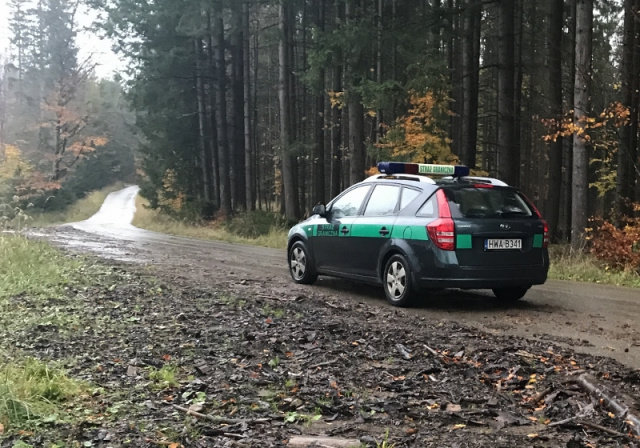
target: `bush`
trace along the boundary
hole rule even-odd
[[[610,267],[623,270],[628,269],[640,273],[640,218],[626,218],[620,228],[616,227],[610,222],[599,219],[592,219],[593,226],[587,229],[589,243],[589,249],[592,254],[603,261]]]
[[[225,223],[225,229],[229,232],[236,235],[247,238],[255,238],[269,234],[274,229],[283,229],[287,226],[284,220],[279,214],[262,211],[255,211],[253,212],[247,212],[234,215],[230,220]]]

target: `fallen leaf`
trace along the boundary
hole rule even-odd
[[[407,435],[411,435],[417,433],[418,430],[415,428],[407,428],[405,431],[405,432]]]
[[[1,422],[0,425],[0,435],[4,433],[4,426]]]
[[[461,429],[466,427],[466,425],[464,424],[458,424],[454,425],[454,428],[457,429]]]
[[[537,438],[539,435],[536,433],[530,433],[532,434],[528,434],[527,437],[532,438]]]
[[[171,356],[167,354],[166,354],[162,356],[163,360],[165,361],[169,361],[171,360]]]

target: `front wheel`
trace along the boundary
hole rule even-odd
[[[494,294],[499,300],[504,301],[515,301],[521,299],[526,293],[530,288],[530,286],[526,286],[524,287],[496,288],[492,290]]]
[[[317,279],[317,275],[312,267],[312,263],[309,257],[309,253],[305,245],[302,241],[297,241],[290,247],[288,258],[290,275],[296,283],[303,284],[313,284]]]
[[[383,284],[387,300],[394,306],[405,307],[411,305],[415,298],[411,278],[411,273],[409,265],[405,257],[399,254],[392,256],[386,263],[383,275]]]

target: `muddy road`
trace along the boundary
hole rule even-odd
[[[150,265],[173,278],[204,287],[215,284],[232,287],[248,284],[258,284],[263,295],[277,296],[285,292],[320,300],[342,300],[359,301],[389,309],[382,289],[336,279],[320,278],[314,286],[295,285],[288,275],[285,251],[172,236],[139,229],[130,224],[135,210],[136,186],[109,195],[100,211],[89,220],[34,232],[68,249],[92,253],[119,260]],[[396,309],[396,313],[414,313],[433,321],[443,320],[454,321],[462,325],[475,327],[494,334],[514,335],[561,345],[579,352],[610,357],[634,369],[640,369],[640,290],[574,282],[549,280],[545,285],[533,287],[521,302],[505,305],[495,301],[490,291],[468,291],[450,290],[425,298],[423,303],[412,309]]]

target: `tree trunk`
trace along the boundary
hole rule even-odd
[[[230,170],[231,166],[229,154],[229,143],[227,113],[226,88],[226,79],[227,75],[226,71],[225,52],[224,46],[225,42],[222,1],[213,2],[214,8],[214,32],[216,43],[215,53],[217,77],[217,109],[216,113],[218,134],[219,164],[221,207],[222,214],[226,217],[232,216],[231,181]]]
[[[219,137],[217,123],[217,94],[216,96],[217,87],[214,81],[214,75],[217,73],[214,46],[213,31],[211,27],[211,18],[208,13],[208,40],[207,51],[209,71],[209,105],[210,110],[209,114],[210,128],[211,132],[209,145],[211,150],[212,179],[213,187],[212,198],[214,209],[220,209],[221,205],[221,197],[220,190],[221,186],[219,164]]]
[[[246,210],[246,202],[245,153],[245,125],[244,120],[245,116],[244,81],[244,47],[242,2],[236,1],[231,3],[232,22],[231,41],[232,67],[232,90],[233,106],[232,110],[233,116],[233,150],[232,165],[233,178],[232,193],[233,203],[236,209]]]
[[[499,61],[498,78],[498,118],[499,122],[498,131],[498,168],[499,176],[510,185],[515,185],[517,181],[517,159],[514,146],[514,47],[514,7],[513,0],[500,0],[500,23],[498,57]]]
[[[248,210],[252,211],[256,208],[253,179],[253,164],[252,153],[253,143],[252,138],[253,134],[252,121],[252,113],[253,105],[251,93],[251,69],[250,46],[250,13],[249,2],[243,4],[242,24],[243,34],[243,55],[244,59],[243,70],[244,115],[244,139],[245,161],[245,196]]]
[[[463,28],[464,34],[462,38],[462,59],[463,95],[464,101],[462,105],[461,136],[461,162],[473,169],[476,165],[478,112],[479,96],[479,67],[481,22],[482,6],[474,0],[466,0],[466,9],[464,13]]]
[[[630,201],[632,194],[633,164],[634,160],[630,157],[637,132],[637,111],[634,99],[634,84],[637,71],[634,65],[634,55],[637,42],[636,31],[637,26],[635,16],[637,0],[624,0],[624,21],[622,73],[622,92],[624,104],[631,111],[629,123],[623,127],[621,141],[618,151],[617,164],[616,193],[617,197],[616,204],[616,222],[620,225],[622,217],[631,215],[632,209]],[[632,113],[636,108],[636,114]]]
[[[593,12],[593,0],[577,0],[576,15],[576,40],[575,44],[576,52],[575,67],[574,106],[574,125],[581,129],[585,128],[589,103],[589,93],[591,78],[592,34]],[[587,141],[581,133],[576,132],[574,136],[573,149],[572,202],[571,245],[573,251],[582,251],[585,244],[585,229],[587,225],[588,189],[588,181],[589,159],[587,151]]]
[[[279,44],[279,92],[280,114],[280,131],[282,158],[282,174],[285,216],[288,221],[296,221],[299,216],[298,196],[295,187],[295,176],[293,158],[290,152],[292,143],[291,114],[291,72],[289,52],[291,48],[290,7],[288,0],[282,0],[279,6],[279,26],[281,37]]]
[[[320,81],[320,85],[316,87],[318,91],[315,97],[314,114],[314,139],[313,172],[314,185],[313,202],[316,204],[321,203],[325,203],[325,135],[324,131],[325,127],[324,104],[325,78],[325,70],[321,70],[319,75]],[[316,25],[321,32],[324,32],[325,26],[326,0],[319,0],[316,4]]]
[[[212,162],[209,142],[206,130],[206,105],[204,86],[202,78],[202,43],[200,39],[195,39],[194,42],[196,61],[196,90],[198,117],[200,152],[200,161],[199,165],[202,171],[203,187],[203,196],[205,203],[204,214],[206,218],[211,218],[213,210],[211,208],[212,192]]]
[[[547,33],[549,105],[549,113],[558,126],[563,120],[563,107],[562,82],[558,81],[562,79],[562,36],[564,0],[548,0],[548,28]],[[548,202],[545,208],[545,216],[549,225],[551,240],[555,242],[558,232],[560,208],[560,197],[562,174],[563,137],[559,137],[548,145],[549,155],[549,189]]]
[[[348,115],[350,164],[349,179],[349,184],[354,184],[364,179],[365,175],[365,156],[366,152],[365,143],[364,120],[364,108],[362,104],[362,97],[360,93],[357,89],[361,79],[361,74],[357,72],[359,68],[359,59],[362,55],[351,55],[351,60],[348,59],[348,85],[346,93],[348,105]],[[348,23],[356,25],[355,9],[359,6],[359,0],[348,0],[346,3],[347,7],[346,14]]]

